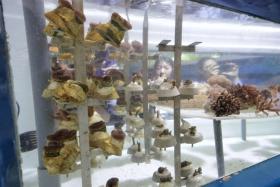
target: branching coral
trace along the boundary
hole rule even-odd
[[[276,112],[277,115],[279,115],[280,110],[279,108],[275,108],[274,105],[276,103],[280,100],[278,99],[274,100],[271,98],[267,98],[262,95],[259,95],[256,100],[257,100],[256,107],[256,113],[260,113],[261,112],[267,115],[268,117],[268,115],[267,111]]]
[[[214,110],[215,115],[219,117],[222,116],[227,116],[233,114],[239,114],[240,112],[240,100],[231,94],[227,92],[222,92],[218,97],[210,102],[210,107],[213,112]]]
[[[259,94],[259,92],[255,86],[248,85],[244,85],[242,86],[238,84],[230,87],[230,88],[226,90],[235,97],[239,99],[241,103],[241,108],[245,108],[253,106],[256,104],[256,99]]]
[[[226,89],[216,84],[212,86],[208,89],[208,95],[210,99],[216,99],[221,93],[226,91]]]

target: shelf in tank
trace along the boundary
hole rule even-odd
[[[280,117],[280,115],[278,115],[274,112],[266,112],[269,114],[267,115],[263,113],[255,113],[255,109],[241,110],[240,114],[236,114],[227,116],[217,117],[212,113],[207,113],[203,110],[205,109],[193,108],[184,108],[186,109],[181,109],[181,117],[184,118],[200,118],[209,119],[222,120],[241,119],[256,119],[273,118]],[[159,105],[157,105],[157,109],[165,111],[171,113],[173,113],[173,108]]]

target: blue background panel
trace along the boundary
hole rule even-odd
[[[193,1],[198,2],[204,4],[221,8],[237,12],[243,13],[257,17],[274,22],[279,23],[280,23],[280,1],[278,0],[190,0]]]
[[[0,0],[0,187],[21,187],[22,185],[20,164],[18,146],[17,140],[16,125],[15,121],[13,96],[11,80],[11,71],[9,65],[9,59],[6,33],[4,23],[2,0]]]
[[[280,156],[277,156],[272,158],[255,165],[241,171],[236,174],[232,174],[228,180],[219,179],[204,186],[205,187],[280,187],[280,168],[279,170],[280,162]]]

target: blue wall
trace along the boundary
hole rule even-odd
[[[21,173],[19,157],[19,149],[17,141],[16,124],[14,112],[13,89],[11,81],[11,72],[9,64],[9,59],[6,33],[4,23],[2,0],[0,0],[0,187],[21,187],[22,185]]]
[[[280,4],[279,0],[190,0],[197,2],[205,4],[212,6],[214,6],[225,9],[233,11],[242,13],[253,16],[258,17],[262,19],[268,20],[273,22],[280,23]]]

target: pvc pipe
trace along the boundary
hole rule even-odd
[[[26,32],[28,48],[32,86],[34,104],[35,120],[36,127],[37,133],[38,151],[38,155],[39,163],[38,169],[39,187],[60,187],[60,180],[58,176],[54,176],[48,175],[42,159],[43,147],[45,144],[47,135],[53,132],[54,126],[54,121],[52,117],[51,118],[52,110],[51,103],[41,97],[43,91],[45,87],[47,87],[50,74],[50,64],[49,59],[47,39],[43,32],[45,26],[44,9],[44,0],[22,0]]]
[[[242,119],[241,122],[241,136],[243,141],[246,141],[247,139],[247,126],[246,119]]]
[[[182,33],[183,11],[183,1],[181,0],[177,0],[176,3],[176,10],[175,31],[175,41],[174,62],[174,73],[176,82],[176,86],[179,88],[181,80],[181,64],[182,42]],[[174,150],[174,159],[175,181],[175,186],[177,187],[181,186],[181,149],[180,128],[181,118],[180,107],[181,109],[180,102],[180,96],[176,96],[174,100],[174,135],[176,139],[176,144]]]
[[[78,114],[79,132],[79,136],[81,164],[81,170],[82,186],[85,187],[90,187],[92,186],[91,175],[91,155],[89,143],[89,139],[88,116],[88,109],[87,98],[86,100],[83,104],[78,107],[77,116]],[[86,71],[85,52],[83,43],[79,40],[77,39],[75,42],[74,61],[75,72],[75,76],[76,80],[85,84],[86,84],[86,82],[87,76]],[[83,0],[72,0],[73,8],[81,13],[83,13]],[[84,33],[80,32],[78,38],[84,38]]]
[[[216,158],[217,161],[218,177],[221,177],[225,175],[224,157],[223,144],[222,132],[221,121],[219,120],[213,120],[213,125],[215,140]]]
[[[152,131],[149,120],[149,116],[148,99],[148,9],[145,10],[143,25],[143,45],[144,49],[143,54],[143,108],[145,125],[144,128],[144,137],[145,149],[145,153],[146,161],[149,162],[150,158],[151,141],[151,137]]]

